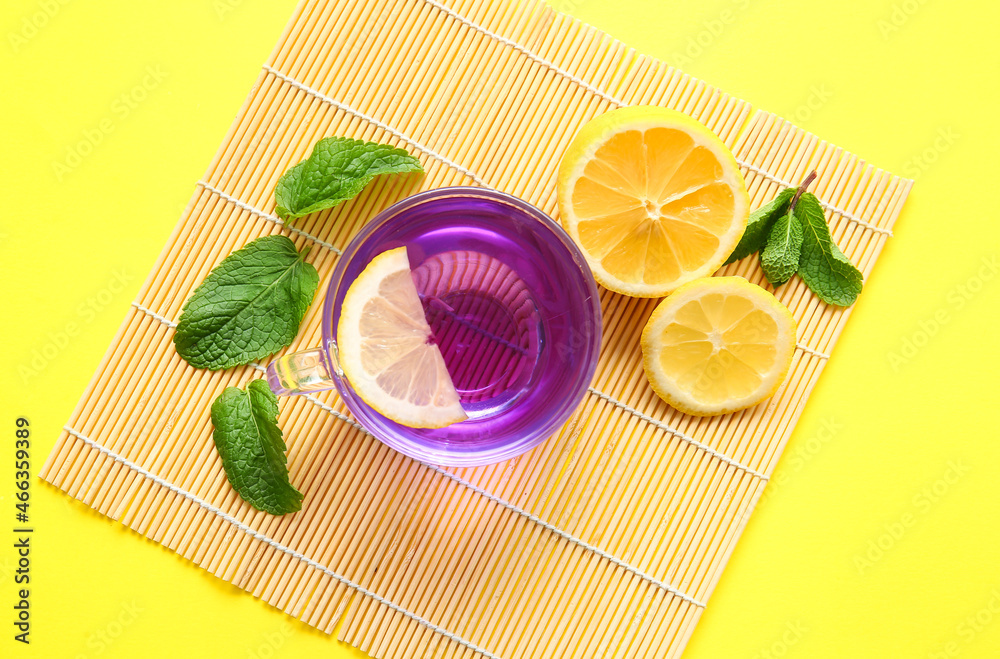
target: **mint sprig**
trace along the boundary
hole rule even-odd
[[[423,172],[420,161],[405,150],[388,145],[343,137],[327,137],[316,143],[310,157],[287,170],[278,181],[275,192],[276,212],[284,220],[295,219],[311,213],[333,207],[356,196],[377,175],[395,173]]]
[[[280,234],[257,239],[231,254],[216,266],[185,303],[174,338],[176,351],[192,366],[214,370],[243,365],[272,354],[291,344],[298,332],[301,321],[311,303],[318,284],[318,273],[312,265],[304,261],[305,253],[299,253],[290,239]]]
[[[798,273],[811,290],[827,303],[840,306],[849,306],[855,302],[862,289],[863,283],[863,276],[843,253],[832,239],[820,201],[813,195],[807,192],[799,202],[797,215],[801,218],[804,231],[801,256],[799,262]]]
[[[254,380],[248,384],[245,391],[235,387],[228,387],[215,400],[211,409],[211,417],[214,428],[213,439],[229,482],[242,498],[257,509],[276,515],[280,515],[301,510],[303,495],[291,485],[287,468],[286,447],[277,423],[278,406],[276,397],[264,380]]]
[[[797,189],[788,188],[780,192],[775,199],[751,214],[746,232],[726,263],[730,263],[758,251],[760,263],[765,276],[773,287],[781,286],[797,273],[812,291],[826,303],[841,306],[849,306],[855,302],[863,287],[863,277],[832,239],[822,206],[817,197],[806,190],[817,174],[813,170]]]

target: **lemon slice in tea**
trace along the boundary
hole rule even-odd
[[[345,293],[337,329],[338,357],[346,379],[361,399],[376,411],[398,423],[415,428],[441,428],[467,419],[439,348],[435,343],[411,275],[406,247],[385,251],[373,259]]]

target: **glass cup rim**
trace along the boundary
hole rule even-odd
[[[433,464],[451,466],[476,466],[500,462],[524,453],[543,442],[559,428],[556,424],[549,433],[536,438],[526,445],[511,443],[476,452],[452,453],[400,442],[391,437],[386,437],[366,426],[354,407],[364,402],[354,400],[354,395],[345,395],[339,385],[344,376],[331,358],[331,352],[336,344],[333,324],[334,306],[347,269],[366,241],[383,226],[405,211],[442,199],[465,197],[495,200],[513,207],[535,220],[555,237],[578,267],[588,290],[591,309],[589,315],[594,321],[595,330],[586,354],[586,367],[580,378],[581,385],[552,408],[555,417],[559,417],[562,424],[570,416],[590,386],[597,365],[601,339],[602,316],[597,286],[589,266],[578,246],[559,224],[536,206],[517,197],[494,189],[471,186],[449,186],[420,192],[398,201],[381,211],[358,231],[340,255],[329,282],[324,300],[322,323],[323,344],[321,352],[334,379],[339,396],[365,431],[392,448],[418,460]]]

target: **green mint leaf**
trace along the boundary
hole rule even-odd
[[[765,248],[760,252],[760,263],[764,273],[771,285],[776,287],[788,281],[798,268],[803,240],[803,228],[794,210],[783,215],[777,219],[768,235]]]
[[[757,252],[763,248],[766,239],[773,225],[777,219],[786,213],[789,203],[796,190],[792,188],[787,188],[778,194],[774,199],[750,214],[747,227],[740,241],[724,264],[728,264]]]
[[[819,200],[812,193],[805,193],[800,198],[795,209],[803,228],[803,240],[798,273],[813,292],[826,302],[833,305],[848,306],[854,303],[862,289],[863,277],[833,241]]]
[[[228,480],[242,498],[256,508],[275,515],[280,515],[301,510],[303,495],[290,484],[286,463],[286,446],[277,423],[278,406],[276,398],[264,380],[254,380],[248,384],[245,391],[235,387],[228,387],[215,400],[211,409],[211,417],[214,428],[213,438]]]
[[[312,265],[305,262],[290,239],[280,234],[259,238],[231,254],[216,266],[185,303],[174,337],[175,349],[193,367],[216,370],[246,364],[269,355],[291,344],[298,332],[300,323],[312,301],[318,282],[318,273]]]
[[[382,144],[341,137],[327,137],[317,142],[310,157],[289,169],[278,181],[275,192],[277,214],[285,220],[297,218],[321,210],[329,208],[354,197],[376,176],[382,174],[417,172],[423,171],[420,161],[405,150]]]

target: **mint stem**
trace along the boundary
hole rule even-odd
[[[808,187],[817,176],[817,170],[812,170],[799,186],[789,205],[788,214],[793,212],[798,201],[802,194],[806,191]]]

